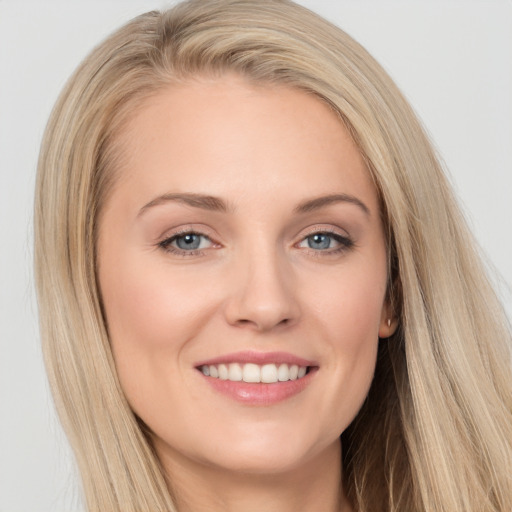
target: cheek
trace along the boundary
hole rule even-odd
[[[105,264],[105,272],[100,272],[100,283],[111,344],[118,375],[123,389],[133,408],[138,411],[138,404],[144,403],[152,389],[165,388],[165,379],[184,370],[183,360],[189,340],[193,339],[209,320],[210,312],[214,310],[217,299],[211,290],[198,287],[196,281],[184,272],[171,271],[167,265],[158,263],[147,265],[142,257],[128,255],[116,260],[116,265]]]
[[[327,354],[324,370],[327,377],[325,387],[325,399],[321,405],[323,414],[332,416],[332,435],[337,436],[352,422],[367,396],[374,374],[379,340],[378,335],[386,286],[386,266],[378,260],[371,266],[364,265],[344,268],[336,275],[324,280],[325,285],[323,293],[316,292],[313,301],[315,312],[315,323],[320,333],[320,338],[327,341],[325,348]]]
[[[200,326],[199,318],[206,313],[201,305],[213,300],[206,290],[198,288],[193,276],[171,269],[161,262],[149,265],[142,258],[128,256],[117,261],[115,265],[105,265],[109,272],[100,273],[101,290],[111,337],[114,344],[130,342],[141,345],[141,348],[164,348],[172,340],[178,340],[186,338],[193,333],[194,328]]]
[[[349,350],[358,352],[367,342],[377,342],[386,289],[386,276],[385,259],[377,259],[369,263],[359,263],[340,268],[338,272],[332,272],[323,277],[324,286],[322,291],[319,286],[310,294],[315,296],[312,301],[316,314],[323,317],[323,325],[330,330],[329,339],[337,339]]]

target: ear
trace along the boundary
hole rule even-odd
[[[381,339],[389,338],[391,336],[395,333],[398,326],[398,319],[395,314],[388,300],[386,300],[383,305],[381,315],[379,330],[378,334]]]

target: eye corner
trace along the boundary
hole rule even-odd
[[[303,235],[299,241],[295,246],[301,249],[304,249],[312,253],[316,256],[338,254],[352,249],[355,245],[353,239],[348,235],[341,234],[340,232],[327,228],[323,227],[310,231]]]
[[[165,236],[161,240],[157,242],[156,246],[166,253],[181,257],[202,256],[209,250],[220,248],[222,245],[215,241],[210,235],[195,229],[186,228]]]

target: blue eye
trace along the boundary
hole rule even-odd
[[[199,248],[201,244],[201,240],[202,236],[193,233],[189,233],[175,238],[174,241],[176,245],[179,249],[186,250],[195,250]]]
[[[312,249],[316,251],[323,251],[334,252],[352,247],[353,242],[348,238],[335,233],[325,232],[317,232],[306,237],[300,242],[299,247],[304,248]]]
[[[322,250],[331,248],[332,237],[326,234],[322,233],[317,233],[306,238],[309,247],[313,249]]]
[[[211,240],[206,236],[198,233],[190,232],[186,233],[175,235],[163,241],[158,245],[169,252],[183,253],[196,251],[210,247],[212,244]]]

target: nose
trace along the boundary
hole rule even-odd
[[[225,307],[226,320],[230,325],[252,329],[261,332],[269,331],[275,328],[293,324],[299,319],[300,310],[295,291],[296,287],[296,281],[293,276],[293,271],[290,267],[290,263],[286,261],[286,256],[275,250],[268,250],[250,254],[245,258],[240,258],[231,270],[229,278],[232,284],[229,288],[231,292]]]

